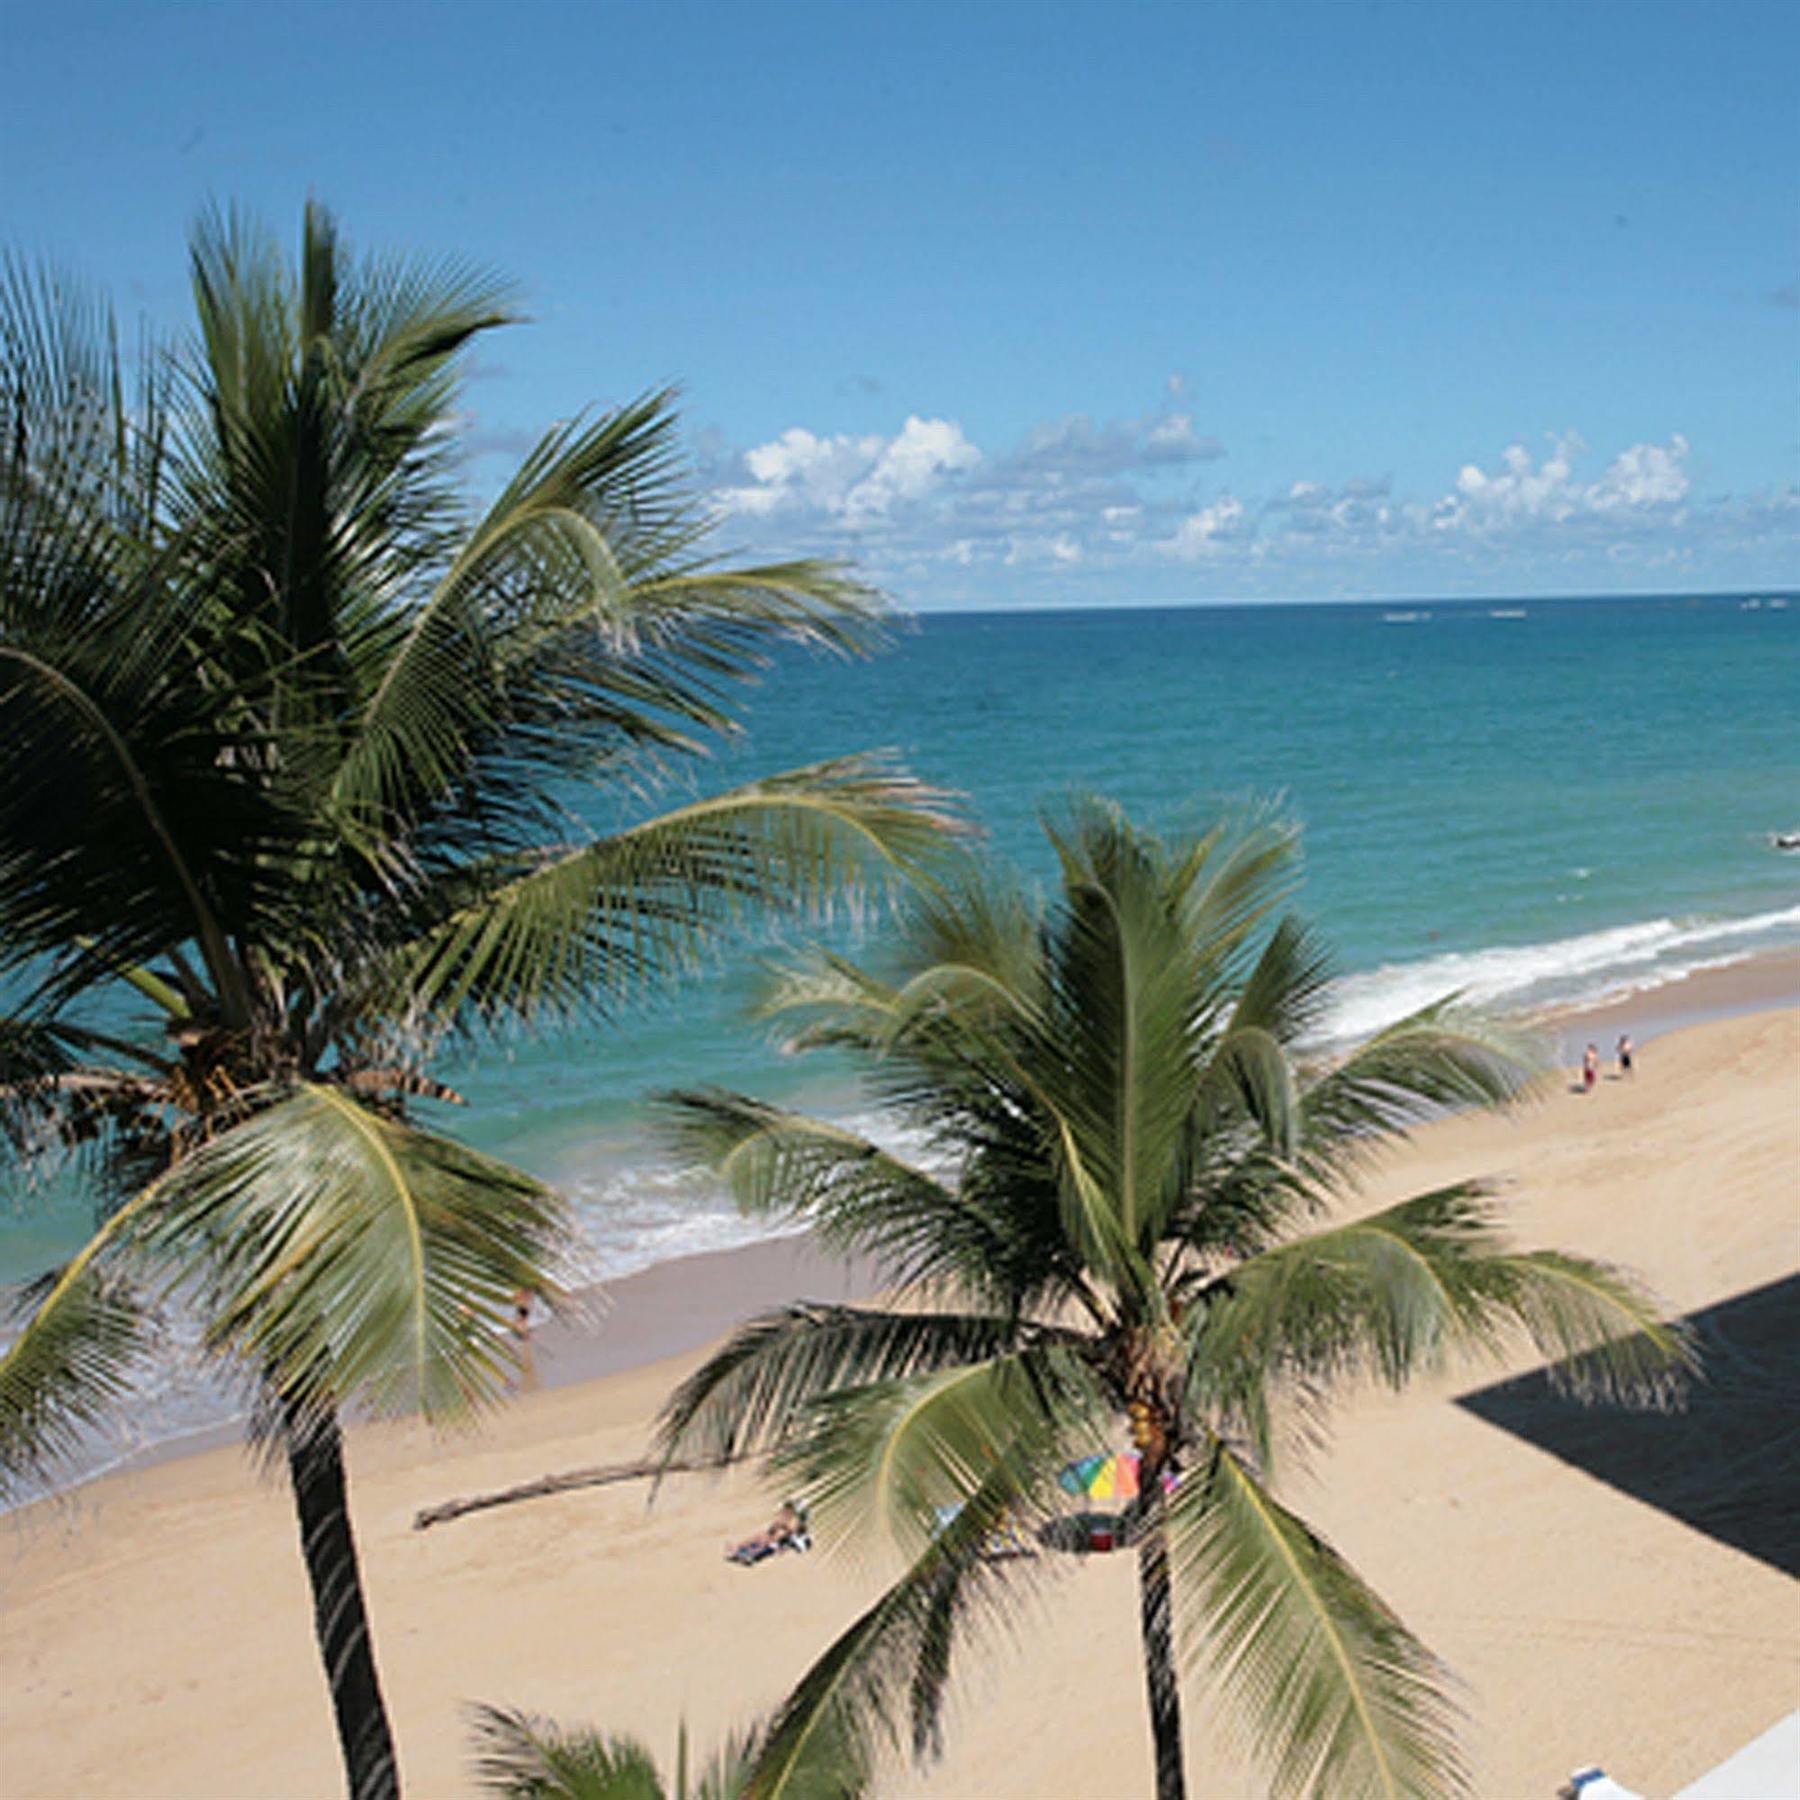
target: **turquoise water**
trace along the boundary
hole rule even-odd
[[[1304,910],[1324,925],[1341,952],[1338,1029],[1354,1034],[1455,987],[1505,1005],[1564,1003],[1653,987],[1690,969],[1800,942],[1800,856],[1776,852],[1770,833],[1800,829],[1800,607],[1738,597],[1012,613],[925,618],[876,661],[783,663],[748,699],[749,737],[712,771],[722,781],[855,750],[891,746],[925,779],[967,792],[996,852],[1047,875],[1036,809],[1073,786],[1099,790],[1158,827],[1204,821],[1218,805],[1277,795],[1306,831]],[[838,1073],[781,1056],[742,1014],[749,981],[739,968],[605,1026],[490,1050],[443,1071],[475,1104],[444,1124],[564,1185],[582,1210],[591,1241],[590,1271],[605,1274],[741,1239],[747,1228],[718,1196],[675,1180],[649,1160],[634,1113],[639,1096],[662,1085],[716,1080],[850,1114],[857,1103]],[[0,1278],[30,1274],[79,1241],[82,1209],[66,1200],[0,1215]]]

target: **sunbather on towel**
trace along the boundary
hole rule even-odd
[[[782,1506],[768,1528],[727,1551],[727,1560],[747,1566],[757,1563],[784,1550],[806,1551],[812,1547],[806,1512],[797,1503],[788,1499]]]

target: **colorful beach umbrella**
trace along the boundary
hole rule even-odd
[[[1141,1457],[1135,1452],[1093,1454],[1066,1465],[1059,1475],[1060,1484],[1068,1493],[1103,1500],[1135,1498],[1140,1493]],[[1162,1481],[1166,1492],[1175,1487],[1175,1476],[1165,1470]]]
[[[1059,1476],[1060,1485],[1069,1493],[1099,1499],[1131,1499],[1139,1494],[1140,1456],[1134,1452],[1110,1454],[1097,1454],[1082,1458],[1066,1467]]]

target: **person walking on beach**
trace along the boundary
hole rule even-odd
[[[1628,1034],[1620,1034],[1616,1048],[1618,1070],[1621,1077],[1630,1077],[1633,1073],[1633,1047],[1631,1039]]]
[[[1584,1054],[1582,1068],[1582,1085],[1584,1093],[1591,1093],[1596,1086],[1599,1070],[1599,1054],[1596,1044],[1589,1043]]]

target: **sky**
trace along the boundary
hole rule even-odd
[[[1800,582],[1800,8],[1793,0],[1279,0],[1089,5],[1037,0],[518,4],[0,0],[9,103],[0,113],[0,242],[93,279],[131,316],[178,328],[187,316],[184,238],[203,205],[242,203],[294,242],[307,196],[328,204],[357,248],[467,257],[513,277],[527,322],[487,341],[465,394],[472,486],[492,489],[545,426],[676,383],[697,487],[718,515],[721,551],[846,557],[908,609],[1757,589]]]

